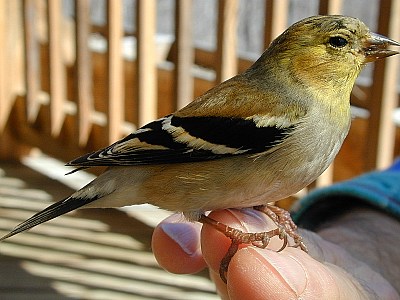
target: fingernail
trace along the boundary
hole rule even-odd
[[[269,228],[272,224],[271,220],[263,213],[254,209],[242,209],[238,210],[230,209],[230,213],[235,217],[242,227],[244,229],[248,232],[258,232],[270,230]]]
[[[180,246],[183,251],[190,256],[194,255],[198,252],[200,247],[199,232],[201,225],[193,223],[174,223],[164,222],[159,225],[166,235],[167,235]]]
[[[270,251],[265,249],[255,248],[249,248],[251,247],[245,249],[250,252],[248,254],[255,256],[256,259],[260,260],[262,266],[268,265],[276,271],[279,275],[284,283],[297,295],[301,295],[306,288],[307,278],[306,272],[303,265],[299,261],[296,257],[288,253],[279,253],[274,251]]]

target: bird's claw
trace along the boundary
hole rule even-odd
[[[219,272],[221,278],[226,284],[227,280],[226,275],[230,262],[232,258],[238,250],[240,244],[250,244],[259,248],[266,248],[269,244],[271,238],[276,236],[283,240],[283,244],[278,251],[279,252],[286,248],[288,245],[288,236],[287,229],[283,225],[278,225],[278,228],[274,229],[270,231],[252,233],[244,232],[238,229],[228,226],[217,221],[213,219],[203,215],[199,221],[210,225],[231,239],[231,244],[221,262]]]
[[[286,237],[280,236],[281,239],[286,239],[286,243],[278,252],[282,250],[287,246],[297,248],[299,247],[302,251],[308,252],[307,248],[303,241],[302,237],[297,233],[297,226],[292,219],[289,212],[282,208],[272,205],[267,205],[263,206],[257,206],[253,208],[260,211],[266,214],[282,231],[282,235],[286,235]],[[293,246],[288,244],[288,236],[292,238],[294,242]]]

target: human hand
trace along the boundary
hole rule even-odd
[[[220,262],[230,244],[230,240],[210,226],[205,225],[202,230],[200,224],[184,222],[180,215],[174,215],[162,222],[155,230],[153,237],[153,251],[160,265],[172,273],[195,273],[209,266],[211,279],[215,282],[218,292],[223,299],[344,299],[399,299],[395,284],[398,280],[383,270],[395,262],[393,257],[387,262],[383,259],[379,259],[381,266],[376,266],[376,259],[371,256],[378,247],[388,247],[390,243],[375,243],[369,239],[380,237],[381,242],[385,237],[373,229],[373,236],[363,236],[369,240],[355,239],[355,244],[351,240],[357,226],[357,213],[360,218],[365,217],[365,212],[354,212],[348,221],[333,223],[318,234],[302,229],[300,233],[309,249],[309,255],[296,248],[287,248],[278,253],[269,249],[279,249],[282,241],[274,237],[267,250],[243,245],[233,258],[229,266],[226,286],[221,280],[218,273]],[[211,217],[228,225],[246,231],[258,232],[270,230],[274,227],[265,215],[252,209],[242,210],[228,210],[213,212]],[[386,215],[373,211],[368,213],[373,214],[370,222],[382,224],[388,223],[385,230],[400,230],[400,224],[391,218],[382,220]],[[350,243],[353,247],[346,247]],[[389,258],[393,253],[389,251]]]

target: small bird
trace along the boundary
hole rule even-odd
[[[246,71],[216,86],[180,110],[147,124],[124,138],[105,148],[78,158],[67,164],[79,169],[95,166],[108,166],[107,170],[90,183],[67,198],[52,205],[23,222],[12,231],[0,239],[3,240],[51,219],[81,207],[118,207],[136,204],[149,203],[171,211],[182,212],[188,220],[211,224],[232,238],[233,250],[241,241],[254,242],[254,238],[246,239],[228,233],[229,227],[220,228],[220,224],[204,215],[208,211],[230,208],[265,207],[281,229],[265,236],[258,242],[267,243],[272,234],[282,236],[282,231],[287,231],[296,238],[299,246],[302,241],[294,234],[295,224],[288,225],[285,216],[268,204],[294,194],[315,180],[331,163],[338,152],[349,130],[351,119],[349,99],[355,80],[366,63],[399,53],[387,48],[391,45],[400,46],[398,42],[371,32],[365,24],[356,18],[338,15],[334,16],[313,16],[297,22],[276,38],[256,62]]]

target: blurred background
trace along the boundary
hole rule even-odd
[[[182,107],[215,85],[243,71],[253,63],[272,40],[291,24],[305,17],[318,14],[344,14],[360,18],[375,32],[400,40],[400,0],[320,0],[90,0],[0,0],[0,39],[2,43],[0,54],[0,235],[53,201],[59,200],[82,186],[101,170],[96,169],[64,176],[69,170],[62,164],[78,156],[108,145],[148,122]],[[218,299],[206,272],[194,275],[171,275],[160,269],[152,256],[150,245],[152,228],[169,213],[145,205],[138,208],[87,210],[71,213],[0,244],[0,299],[103,299]],[[353,177],[369,170],[387,167],[400,152],[399,57],[391,57],[366,68],[357,81],[351,99],[354,118],[350,133],[333,165],[310,188],[326,185]],[[283,205],[288,206],[293,198]]]

